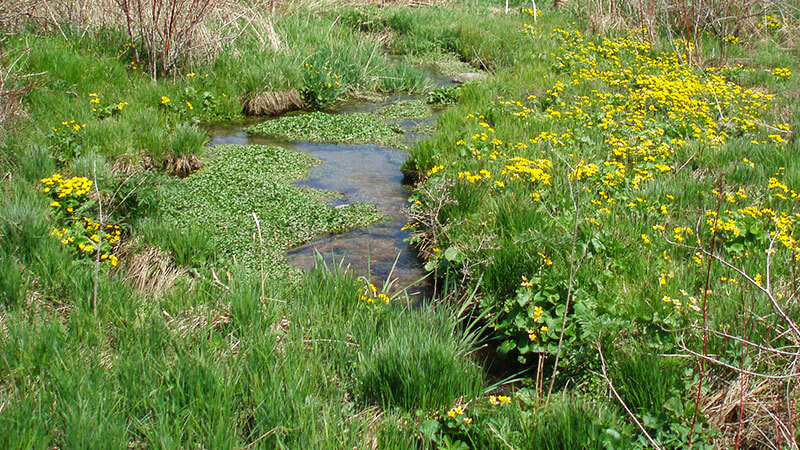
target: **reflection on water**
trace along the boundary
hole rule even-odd
[[[321,236],[302,246],[288,251],[288,259],[291,264],[307,269],[312,268],[319,252],[328,262],[341,262],[359,275],[368,275],[373,282],[386,281],[389,276],[395,280],[395,288],[402,288],[417,283],[407,291],[416,298],[431,295],[431,284],[428,279],[421,281],[427,274],[416,254],[405,240],[409,233],[401,229],[406,223],[405,209],[408,205],[409,190],[403,183],[401,168],[407,157],[407,151],[370,145],[324,144],[288,141],[248,134],[243,130],[253,122],[212,125],[209,129],[212,139],[211,145],[229,144],[244,145],[278,145],[310,154],[324,163],[309,170],[308,177],[295,184],[341,193],[341,197],[332,201],[331,207],[352,203],[370,203],[376,205],[386,218],[377,224],[343,233]],[[361,102],[348,104],[337,112],[362,112],[371,111],[387,103],[378,104]],[[432,123],[435,118],[422,120],[406,120],[397,123],[406,131],[422,123]],[[406,143],[411,143],[421,136],[408,132],[405,137]]]

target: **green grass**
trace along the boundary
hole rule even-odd
[[[473,397],[481,393],[484,382],[482,371],[465,357],[464,351],[471,348],[452,338],[459,335],[458,330],[447,327],[453,321],[441,312],[423,310],[418,312],[409,311],[403,321],[395,324],[389,323],[375,330],[378,337],[372,349],[359,360],[358,378],[360,395],[366,402],[385,407],[398,407],[411,411],[445,407],[460,397]]]
[[[655,127],[690,142],[665,158],[672,171],[632,184],[637,168],[656,172],[630,150],[624,159],[627,183],[607,187],[600,178],[569,176],[580,163],[597,163],[601,176],[614,171],[606,132],[598,125],[612,105],[620,105],[647,82],[646,76],[620,87],[605,80],[572,80],[590,59],[604,70],[616,70],[607,52],[573,51],[580,38],[600,46],[623,31],[561,39],[554,29],[573,30],[586,22],[576,11],[545,11],[535,25],[522,0],[506,16],[494,1],[470,0],[456,7],[291,9],[271,18],[282,45],[274,50],[261,33],[249,29],[209,60],[192,62],[173,77],[155,80],[131,67],[125,32],[110,29],[53,33],[29,27],[2,42],[9,55],[30,47],[18,70],[39,73],[37,87],[23,100],[29,119],[18,123],[0,146],[0,446],[4,448],[166,447],[263,448],[459,448],[625,448],[649,444],[608,391],[596,349],[603,345],[609,378],[625,403],[662,447],[687,447],[698,377],[694,361],[660,356],[703,345],[697,326],[708,258],[697,265],[694,252],[669,244],[676,226],[691,226],[717,205],[741,230],[700,236],[749,273],[765,275],[765,241],[774,219],[751,220],[736,211],[751,204],[796,216],[791,189],[799,190],[797,140],[790,133],[782,150],[769,143],[771,131],[743,132],[730,125],[727,144],[716,146],[685,131],[688,123],[645,108],[643,130],[622,129],[615,137],[631,138]],[[413,238],[449,289],[466,280],[434,305],[410,306],[410,300],[396,295],[389,304],[369,302],[368,282],[334,265],[303,273],[285,263],[285,250],[318,236],[372,224],[380,217],[374,205],[327,206],[333,194],[294,186],[318,160],[277,146],[207,146],[201,123],[241,118],[240,99],[257,92],[308,88],[304,64],[327,67],[343,85],[331,97],[428,92],[432,83],[428,63],[447,76],[476,69],[492,73],[490,80],[431,94],[432,103],[453,105],[437,119],[434,137],[413,147],[406,170],[420,176],[411,213],[428,229]],[[107,214],[124,228],[123,241],[163,248],[187,271],[162,292],[136,292],[124,267],[102,266],[96,279],[92,260],[74,257],[51,233],[55,220],[38,180],[55,173],[96,178]],[[697,44],[704,63],[746,60],[745,67],[723,69],[725,79],[748,89],[779,94],[762,121],[797,128],[799,114],[791,100],[799,85],[796,50],[780,51],[792,30],[761,31],[733,46],[705,33]],[[392,104],[373,114],[304,114],[261,123],[252,130],[293,140],[397,145],[400,136],[387,121],[430,116],[430,107],[417,100]],[[788,344],[769,302],[735,273],[712,264],[707,326],[729,333],[747,326],[750,342]],[[478,324],[491,352],[509,358],[509,370],[530,369],[513,387],[496,381],[480,365],[485,354],[472,327]],[[534,364],[541,359],[548,383],[564,311],[568,314],[555,393],[548,401],[534,386]],[[788,299],[794,280],[792,252],[780,247],[771,266],[772,288]],[[510,178],[515,157],[549,160],[550,185]],[[653,76],[659,72],[638,62],[675,49],[665,34],[637,59],[617,48],[622,65]],[[741,360],[741,344],[709,335],[707,352],[733,364]],[[175,161],[201,158],[203,167],[182,179],[172,176]],[[707,102],[710,117],[718,124],[738,114],[725,103]],[[715,434],[699,414],[693,443],[709,443]],[[723,370],[708,372],[705,387],[715,389],[736,374]],[[749,352],[748,370],[771,371],[777,366]],[[84,125],[69,136],[52,130],[71,120]],[[587,104],[597,92],[621,93],[623,97]],[[465,317],[456,312],[465,297],[477,308]],[[789,67],[795,75],[782,79],[771,74],[776,67]],[[668,72],[687,87],[684,65]],[[530,142],[542,132],[558,132],[558,139]],[[557,98],[548,94],[558,80],[565,84]],[[719,186],[725,193],[720,204],[710,192]],[[85,212],[97,213],[94,194]],[[90,308],[96,282],[98,309]],[[483,169],[492,175],[470,182]]]

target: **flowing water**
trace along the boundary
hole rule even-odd
[[[367,145],[333,144],[278,140],[264,136],[248,134],[245,129],[250,123],[229,123],[208,127],[212,137],[211,145],[229,144],[246,145],[280,145],[295,151],[307,153],[323,162],[310,170],[307,177],[295,184],[341,193],[341,197],[332,202],[331,207],[354,203],[370,203],[376,205],[384,216],[381,221],[371,226],[342,233],[320,236],[305,245],[289,250],[288,259],[291,264],[307,270],[315,264],[318,254],[323,256],[327,262],[341,262],[357,274],[369,276],[373,282],[395,280],[395,288],[410,287],[407,292],[417,298],[430,296],[431,286],[422,262],[407,242],[408,232],[401,229],[406,223],[409,192],[401,168],[408,156],[406,150]],[[394,97],[388,101],[380,103],[350,102],[337,109],[336,113],[371,112],[394,101],[408,99],[413,97]],[[420,136],[409,131],[417,125],[433,124],[435,117],[421,120],[405,120],[396,122],[406,131],[404,138],[406,144],[412,144]]]

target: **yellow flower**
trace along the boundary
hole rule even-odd
[[[60,207],[60,203],[56,201],[55,201],[51,203],[50,206],[55,208],[59,208]]]
[[[162,96],[161,99],[161,104],[165,105],[170,102],[171,102],[170,98],[166,97],[167,96]]]
[[[463,409],[459,407],[457,407],[452,409],[446,414],[450,417],[453,418],[454,418],[458,415],[463,415]]]

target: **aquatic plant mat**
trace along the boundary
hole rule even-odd
[[[413,100],[403,100],[386,106],[379,109],[376,113],[382,118],[387,120],[398,119],[423,119],[431,116],[432,112],[431,108],[423,100],[415,99]]]
[[[334,143],[371,143],[388,146],[396,142],[401,135],[377,116],[365,113],[339,114],[334,114],[322,112],[313,112],[311,113],[277,119],[251,126],[248,131],[255,133],[272,135],[295,141],[325,142]]]
[[[309,167],[319,163],[311,156],[279,147],[255,146],[214,146],[205,167],[189,177],[166,188],[163,196],[162,217],[178,229],[199,228],[211,233],[210,239],[214,254],[218,257],[256,268],[262,259],[271,276],[279,276],[291,270],[285,262],[284,251],[318,235],[343,231],[368,225],[380,218],[375,206],[364,204],[352,204],[337,208],[328,207],[329,193],[294,186],[290,184],[304,177]],[[261,227],[258,231],[253,213],[257,216]]]

